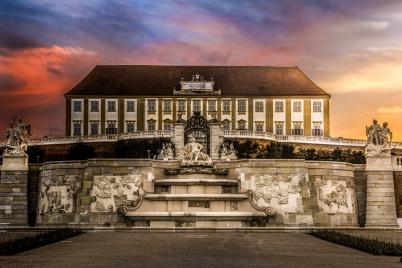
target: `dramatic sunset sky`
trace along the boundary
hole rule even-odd
[[[402,140],[402,0],[257,0],[253,1],[221,0],[137,0],[60,0],[0,0],[0,131],[4,129],[12,114],[17,114],[33,125],[34,136],[52,135],[61,137],[64,133],[64,103],[63,94],[82,78],[95,64],[247,65],[299,66],[312,80],[332,95],[331,108],[331,135],[355,138],[364,138],[364,126],[374,117],[382,121],[387,120],[393,130],[395,140]]]

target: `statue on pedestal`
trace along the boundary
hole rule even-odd
[[[232,160],[236,160],[237,158],[237,151],[234,147],[234,146],[233,142],[225,142],[220,144],[220,159],[223,160],[229,161]]]
[[[189,138],[189,143],[188,143],[184,146],[183,153],[183,157],[182,161],[183,165],[212,165],[212,161],[211,159],[206,153],[202,152],[203,148],[203,146],[199,143],[197,143],[194,137],[190,135]]]
[[[31,134],[31,125],[27,124],[24,124],[21,118],[17,121],[17,116],[12,117],[13,120],[9,127],[6,131],[6,143],[4,144],[6,148],[6,153],[13,154],[23,154],[27,149]]]
[[[366,126],[367,144],[365,152],[366,152],[366,156],[387,156],[391,155],[391,149],[392,133],[389,127],[387,122],[384,122],[382,127],[375,118],[371,126]]]
[[[174,145],[170,142],[165,142],[167,143],[163,143],[162,148],[159,150],[158,159],[165,160],[169,160],[174,159]]]

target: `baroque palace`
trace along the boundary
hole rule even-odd
[[[66,94],[66,136],[94,135],[127,133],[139,131],[171,130],[172,123],[180,119],[188,119],[197,111],[208,120],[219,119],[223,130],[249,130],[265,132],[281,135],[330,136],[329,107],[330,95],[314,83],[298,67],[232,66],[163,66],[141,65],[98,65],[80,82]]]
[[[316,85],[296,67],[218,66],[97,66],[80,82],[66,94],[66,138],[31,140],[31,126],[15,116],[6,132],[6,141],[0,143],[2,153],[0,169],[0,192],[4,198],[0,199],[0,224],[12,227],[23,226],[84,228],[166,228],[172,230],[179,228],[289,228],[336,228],[343,227],[394,228],[402,224],[402,157],[400,152],[402,143],[392,142],[392,134],[387,122],[380,123],[376,120],[366,128],[367,140],[356,140],[330,137],[329,106],[330,95]],[[268,141],[263,150],[284,145],[304,146],[308,149],[319,148],[327,153],[332,145],[331,154],[346,155],[335,162],[326,158],[296,157],[282,154],[280,159],[264,154],[264,158],[240,153],[244,138]],[[345,156],[357,153],[339,147],[365,151],[365,160],[355,164]],[[85,156],[85,150],[94,152]]]

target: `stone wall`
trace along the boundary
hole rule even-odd
[[[397,210],[397,214],[398,218],[402,217],[402,171],[395,171],[394,174],[394,178],[395,196],[396,206]]]
[[[275,208],[277,212],[271,224],[276,225],[299,226],[355,226],[357,223],[357,210],[353,166],[350,164],[331,162],[308,161],[302,160],[250,160],[246,161],[240,161],[241,165],[237,170],[239,174],[243,190],[250,189],[257,193],[258,198],[257,202],[262,202]]]
[[[36,216],[38,200],[38,185],[40,177],[40,170],[39,172],[40,165],[38,164],[33,164],[29,165],[28,179],[27,186],[27,197],[28,207],[27,205],[28,213],[28,222],[29,226],[34,226],[36,222]]]
[[[1,170],[0,187],[0,226],[10,226],[14,225],[21,226],[28,226],[27,199],[27,186],[28,170]]]
[[[265,226],[358,226],[358,215],[365,215],[357,209],[365,207],[363,183],[364,177],[362,169],[353,165],[344,163],[297,160],[264,160],[215,161],[216,168],[225,168],[229,170],[228,179],[238,179],[240,183],[239,193],[253,192],[252,202],[262,207],[267,205],[276,209],[276,215],[268,220]],[[37,225],[55,225],[118,226],[124,227],[128,224],[127,220],[117,212],[117,207],[122,203],[128,206],[134,207],[141,204],[140,191],[147,193],[154,191],[153,179],[165,179],[165,168],[180,168],[180,161],[162,161],[143,159],[92,159],[87,161],[55,162],[45,164],[41,166],[38,187],[39,194],[37,220]],[[191,175],[203,177],[215,175]]]
[[[359,226],[363,227],[365,226],[366,218],[366,211],[367,189],[367,178],[364,165],[355,165],[355,178],[356,194],[357,198],[358,218]]]

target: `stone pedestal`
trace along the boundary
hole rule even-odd
[[[184,147],[184,131],[185,123],[183,122],[177,122],[173,123],[173,125],[174,130],[173,141],[175,145],[175,149],[176,159],[182,159],[182,151]]]
[[[221,142],[220,131],[220,124],[219,122],[217,123],[209,123],[210,131],[210,156],[212,160],[219,160],[219,146]]]
[[[6,153],[3,156],[3,163],[1,167],[0,190],[0,227],[11,226],[27,226],[28,224],[27,190],[28,170],[28,156],[24,153],[13,155]]]
[[[397,220],[394,183],[393,174],[392,159],[391,155],[387,156],[370,156],[366,157],[367,190],[366,223],[366,227],[398,227]]]

